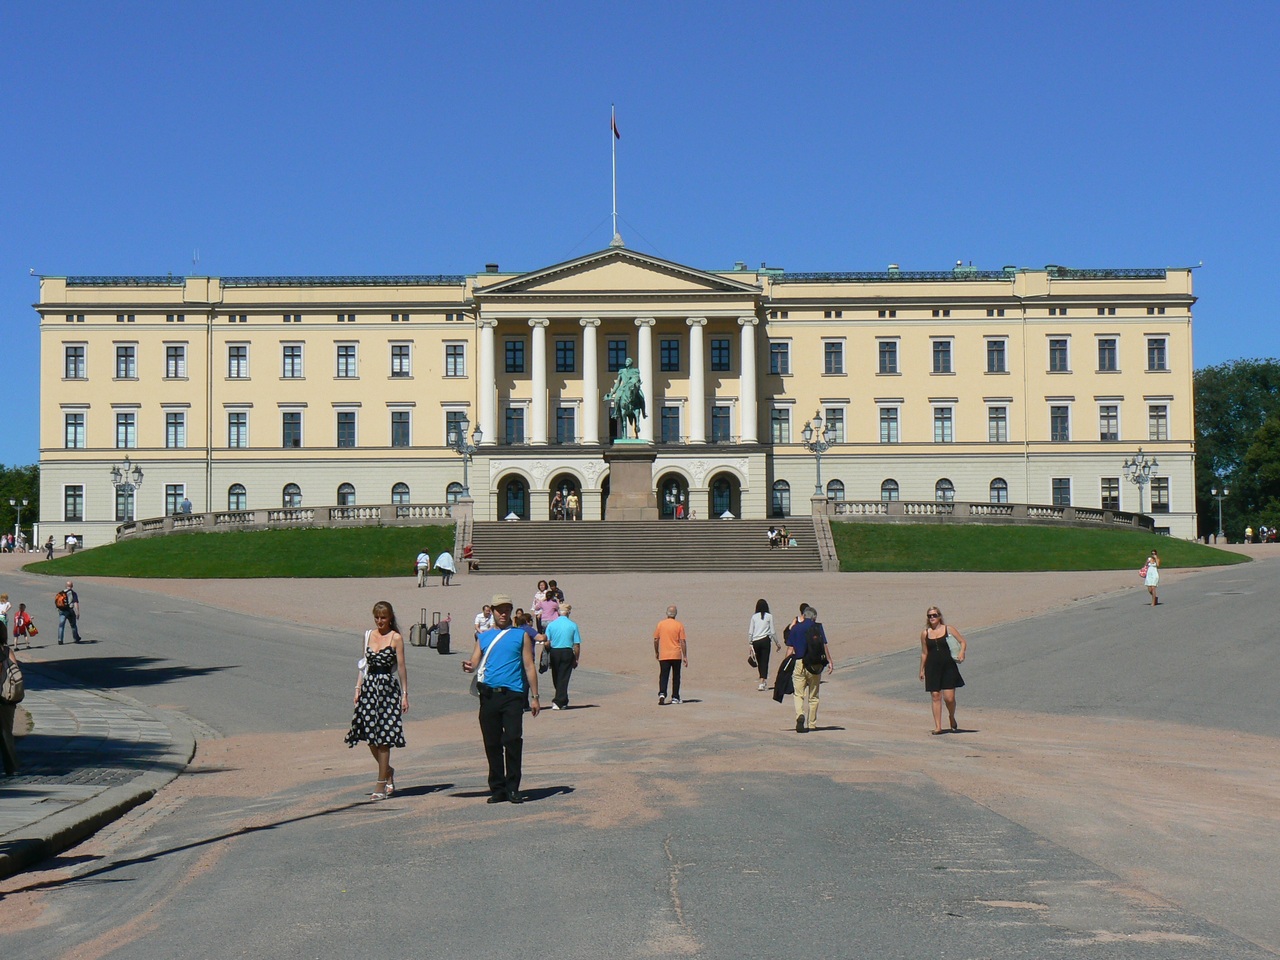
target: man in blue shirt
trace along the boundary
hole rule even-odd
[[[545,626],[545,635],[550,646],[550,668],[555,689],[552,710],[565,710],[569,704],[568,689],[571,672],[579,664],[581,639],[579,627],[570,617],[572,605],[567,603],[560,606],[560,615]]]
[[[479,669],[479,722],[489,767],[488,784],[490,791],[489,803],[523,803],[525,798],[520,789],[523,738],[522,728],[527,689],[533,717],[539,714],[538,675],[534,665],[532,641],[524,631],[512,626],[513,603],[509,595],[494,595],[491,605],[494,626],[479,633],[471,657],[461,665],[466,673]]]
[[[819,696],[823,665],[829,674],[833,672],[834,666],[824,628],[816,621],[817,612],[815,608],[806,605],[800,622],[791,627],[786,639],[788,654],[796,656],[793,671],[793,693],[796,716],[796,733],[802,733],[815,730],[819,704]]]

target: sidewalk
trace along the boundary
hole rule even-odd
[[[71,847],[151,797],[185,768],[195,752],[194,734],[178,715],[153,710],[121,694],[76,686],[47,665],[22,662],[28,694],[18,708],[15,730],[19,763],[18,775],[0,778],[0,879]]]

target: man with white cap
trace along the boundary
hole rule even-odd
[[[489,803],[523,803],[525,798],[520,791],[523,737],[523,714],[527,698],[534,717],[540,712],[538,677],[534,662],[532,641],[526,632],[512,627],[513,602],[509,596],[497,593],[490,603],[495,625],[478,634],[471,657],[461,665],[466,673],[479,669],[479,721],[489,766],[488,784],[490,791]]]

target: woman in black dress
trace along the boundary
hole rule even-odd
[[[392,606],[387,601],[379,601],[372,610],[375,627],[364,635],[362,669],[356,684],[354,699],[355,710],[350,729],[344,741],[351,747],[365,740],[378,766],[378,778],[371,800],[386,800],[394,791],[394,769],[390,764],[391,747],[405,747],[402,716],[409,708],[404,648]]]
[[[947,626],[938,607],[932,606],[927,609],[926,627],[921,634],[921,657],[919,679],[925,683],[926,691],[931,694],[935,728],[931,733],[938,736],[944,732],[942,725],[942,704],[946,704],[952,731],[957,731],[955,690],[966,685],[956,665],[965,659],[966,642],[959,632]]]

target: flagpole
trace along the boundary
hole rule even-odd
[[[624,245],[619,233],[617,223],[617,208],[616,187],[617,183],[616,168],[616,145],[619,135],[617,130],[615,106],[611,103],[611,125],[610,129],[612,172],[612,215],[613,235],[610,246],[619,247]]]

